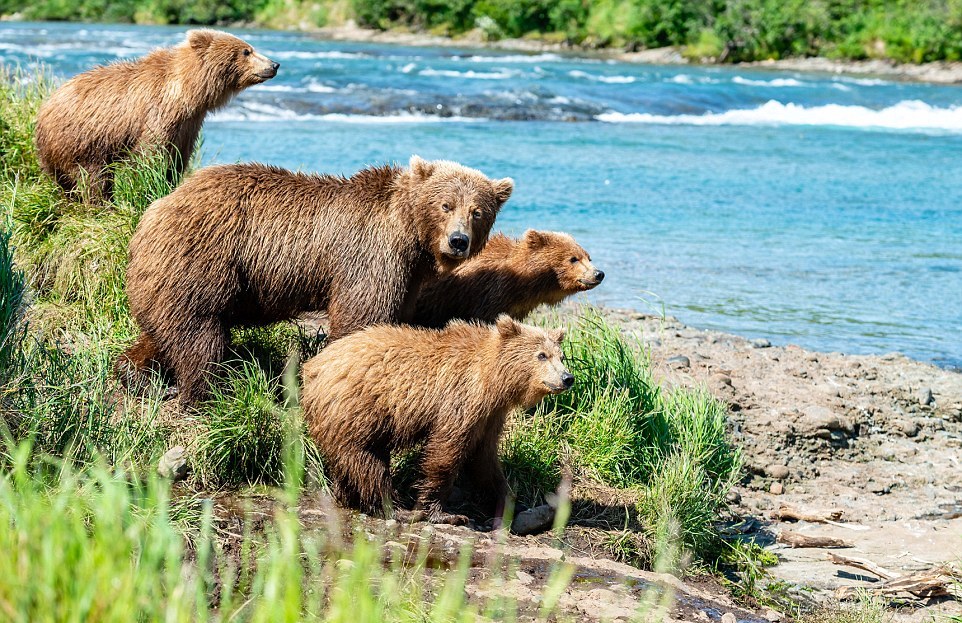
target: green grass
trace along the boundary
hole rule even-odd
[[[114,3],[101,0],[0,0],[0,14],[18,13],[27,19],[164,24],[254,24],[271,28],[309,29],[354,20],[361,25],[380,29],[402,28],[455,36],[476,29],[487,39],[526,37],[591,47],[648,48],[679,45],[690,58],[724,62],[819,55],[847,59],[885,58],[906,63],[962,59],[962,0],[669,0],[457,0],[449,3],[436,0],[247,0],[183,2],[179,0],[122,0]]]
[[[290,508],[323,486],[322,466],[303,428],[297,406],[297,363],[323,347],[322,337],[289,324],[234,331],[232,359],[224,364],[209,401],[187,413],[165,398],[165,383],[157,377],[137,394],[121,389],[112,369],[116,356],[136,335],[123,292],[127,244],[149,202],[169,191],[163,161],[147,157],[118,165],[114,199],[100,207],[66,199],[39,171],[30,138],[33,116],[48,86],[8,71],[0,81],[0,142],[13,147],[0,155],[0,358],[0,434],[0,526],[0,548],[13,554],[0,561],[0,617],[16,620],[228,620],[461,621],[476,613],[493,618],[511,618],[517,606],[500,602],[464,604],[465,566],[436,579],[422,565],[384,564],[378,540],[345,545],[325,530],[304,532]],[[721,551],[714,523],[724,511],[724,495],[740,472],[741,458],[725,431],[726,408],[701,389],[667,389],[654,381],[647,353],[594,310],[586,307],[570,327],[564,352],[578,381],[574,389],[512,418],[501,449],[507,473],[522,502],[539,503],[569,474],[575,491],[570,521],[577,523],[606,503],[578,492],[602,487],[620,499],[602,539],[625,559],[646,566],[677,564],[683,551],[710,561]],[[242,539],[239,547],[251,555],[248,561],[221,550],[210,510],[193,499],[217,491],[242,491],[249,485],[265,486],[279,503],[263,530]],[[153,475],[159,457],[173,445],[185,445],[192,470],[177,496]],[[571,571],[560,567],[543,599],[545,620]],[[564,520],[558,528],[559,543],[564,541]]]
[[[599,311],[584,307],[575,325],[569,329],[564,349],[568,366],[577,379],[572,391],[546,399],[533,413],[517,416],[504,443],[506,469],[522,500],[530,505],[556,486],[562,471],[572,472],[582,479],[633,492],[636,503],[636,520],[643,526],[651,543],[672,536],[697,555],[710,558],[718,553],[720,544],[714,524],[725,505],[725,496],[740,474],[742,458],[725,431],[727,408],[702,389],[677,388],[670,391],[654,381],[648,356],[640,345],[632,342],[606,321]]]

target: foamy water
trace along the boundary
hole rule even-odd
[[[902,101],[893,106],[877,110],[861,106],[846,106],[834,104],[810,107],[772,100],[757,108],[725,111],[721,113],[707,113],[699,115],[657,115],[646,113],[628,113],[610,112],[597,115],[597,120],[611,123],[679,124],[709,126],[732,125],[788,125],[829,126],[907,130],[941,130],[951,132],[962,132],[962,105],[939,109],[917,100]]]

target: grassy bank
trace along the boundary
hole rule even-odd
[[[119,165],[113,202],[99,207],[68,200],[39,171],[31,142],[33,116],[49,86],[41,76],[0,75],[0,433],[0,547],[14,554],[0,563],[0,608],[16,620],[62,620],[48,608],[79,614],[77,619],[128,620],[131,612],[140,620],[228,620],[237,612],[239,620],[460,620],[495,606],[477,601],[464,608],[464,567],[431,578],[424,565],[382,560],[379,542],[347,544],[329,530],[304,530],[292,510],[300,496],[315,495],[323,488],[323,468],[301,426],[294,388],[297,361],[317,351],[318,339],[291,324],[235,332],[232,360],[224,366],[220,388],[197,412],[185,412],[165,396],[166,385],[160,377],[136,395],[121,389],[111,369],[116,356],[136,335],[124,294],[125,249],[141,215],[152,200],[169,192],[162,161],[140,160]],[[663,388],[654,380],[646,353],[592,309],[571,322],[566,350],[578,389],[513,418],[501,450],[509,476],[523,503],[539,504],[565,480],[571,482],[570,527],[558,530],[596,530],[615,557],[650,567],[661,551],[683,551],[709,564],[727,549],[715,528],[731,484],[739,475],[742,461],[725,431],[726,408],[701,390]],[[223,548],[204,500],[216,493],[244,491],[251,485],[264,486],[275,503],[269,519],[236,543],[248,558]],[[172,486],[153,476],[160,456],[173,445],[185,445],[191,470],[186,482]],[[565,566],[556,568],[558,586],[565,585]],[[550,583],[543,600],[549,617],[552,589]]]
[[[164,0],[105,2],[94,0],[0,0],[0,14],[17,14],[26,19],[128,22],[159,24],[251,24],[269,27],[306,29],[342,25],[350,19],[365,27],[380,29],[398,28],[455,36],[477,30],[486,39],[529,37],[593,48],[615,47],[631,50],[680,45],[688,57],[725,62],[816,56],[853,60],[878,58],[910,63],[962,59],[962,0],[711,0],[463,0],[439,3],[429,0],[235,0],[229,2]]]

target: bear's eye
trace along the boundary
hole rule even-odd
[[[474,210],[473,215],[476,218],[481,218],[482,216],[482,211],[480,210]]]
[[[573,264],[578,263],[578,261],[579,261],[577,257],[571,257],[569,261]]]
[[[538,354],[538,359],[541,361],[545,361],[547,360],[547,356],[546,353],[542,352]]]
[[[251,50],[250,49],[246,49],[243,51],[243,55],[246,56],[250,56],[251,52]]]
[[[450,205],[448,203],[444,203],[441,207],[444,212],[449,212],[451,209]]]

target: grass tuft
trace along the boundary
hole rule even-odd
[[[203,484],[210,486],[234,486],[259,483],[283,484],[285,456],[293,450],[306,458],[309,474],[317,481],[320,472],[318,452],[305,434],[297,412],[283,408],[277,401],[281,390],[279,381],[270,379],[262,368],[249,361],[244,361],[235,366],[225,364],[222,382],[213,385],[210,399],[200,408],[200,419],[205,428],[196,441],[195,470]],[[291,444],[299,446],[292,450]]]
[[[725,496],[739,475],[743,459],[726,432],[727,408],[703,389],[666,389],[653,380],[648,353],[605,320],[600,312],[586,306],[568,334],[564,349],[568,366],[577,379],[572,391],[546,399],[534,413],[516,417],[505,441],[506,467],[521,500],[529,505],[540,501],[531,492],[551,492],[564,469],[608,486],[637,490],[637,520],[645,527],[649,543],[665,539],[670,526],[678,526],[677,536],[685,547],[699,556],[714,557],[720,544],[713,524],[725,506]],[[527,486],[533,480],[539,488]]]

